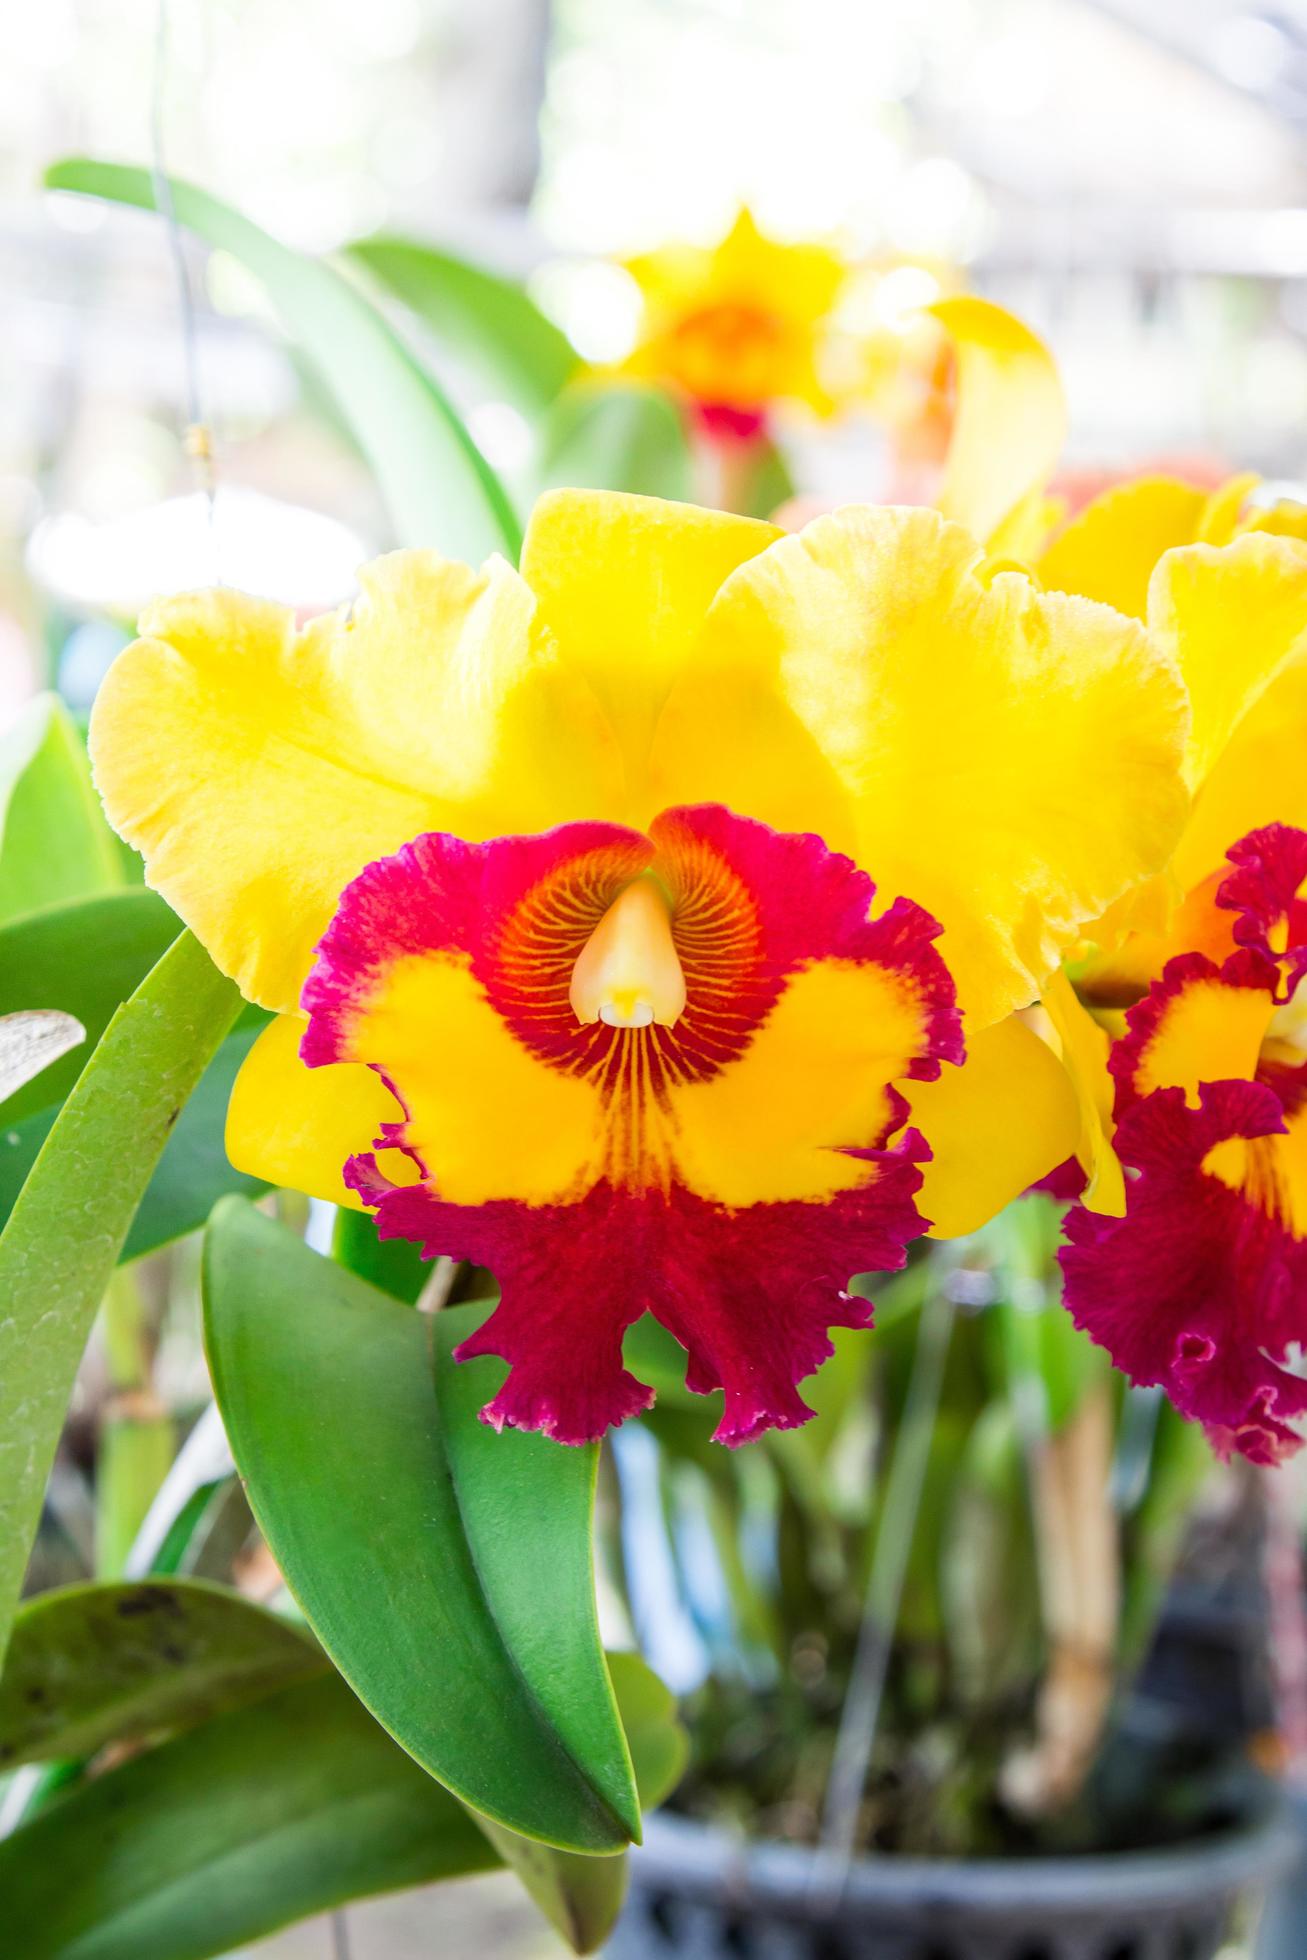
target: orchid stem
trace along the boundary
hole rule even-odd
[[[852,1858],[867,1776],[876,1740],[889,1659],[934,1432],[955,1307],[947,1286],[934,1289],[922,1308],[902,1422],[893,1446],[855,1654],[841,1717],[823,1811],[812,1891],[825,1902],[838,1895]]]

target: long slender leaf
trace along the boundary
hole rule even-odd
[[[346,247],[346,256],[413,312],[441,344],[473,370],[484,385],[531,416],[537,415],[553,401],[578,368],[578,355],[565,335],[538,308],[521,286],[458,256],[401,236],[375,235]]]
[[[61,1111],[0,1237],[0,1648],[3,1652],[72,1383],[92,1322],[141,1197],[178,1116],[240,1007],[240,996],[190,934],[183,934],[118,1012]]]
[[[0,742],[0,921],[6,921],[40,908],[127,885],[127,857],[104,817],[93,787],[83,741],[67,710],[55,695],[44,694],[30,703]],[[26,1001],[24,1006],[49,1006],[49,1001]]]
[[[0,1119],[9,1124],[43,1109],[52,1114],[65,1099],[112,1016],[179,935],[182,924],[158,895],[139,887],[55,904],[0,926],[0,1014],[35,1008],[57,1009],[73,1016],[85,1028],[85,1043],[4,1102]]]
[[[295,1627],[227,1589],[195,1580],[79,1584],[40,1596],[19,1609],[0,1683],[0,1768],[41,1759],[89,1757],[110,1742],[132,1741],[169,1728],[193,1726],[233,1707],[327,1668],[320,1650]]]
[[[85,1784],[0,1843],[0,1894],[5,1950],[24,1960],[210,1960],[298,1919],[359,1897],[492,1868],[497,1856],[465,1810],[396,1746],[334,1674],[286,1688],[194,1729]]]
[[[539,489],[556,486],[593,487],[686,501],[693,495],[693,467],[681,415],[669,398],[650,387],[597,383],[572,388],[560,397],[543,423]]]
[[[216,1209],[205,1245],[206,1342],[217,1397],[254,1512],[283,1573],[331,1658],[376,1716],[425,1767],[471,1805],[511,1829],[577,1850],[611,1853],[639,1834],[639,1810],[629,1759],[598,1642],[589,1554],[596,1451],[565,1449],[540,1437],[486,1432],[475,1413],[495,1388],[497,1363],[440,1370],[439,1407],[431,1386],[430,1319],[368,1285],[237,1200]],[[438,1326],[470,1331],[480,1307],[438,1316]]]
[[[517,521],[506,493],[442,391],[363,295],[331,266],[288,249],[230,207],[193,186],[173,180],[172,203],[179,221],[241,261],[263,286],[286,331],[317,368],[367,455],[402,543],[428,545],[475,563],[490,551],[503,550],[515,560],[520,539]],[[78,192],[145,209],[156,208],[150,171],[78,157],[57,162],[45,175],[48,187]]]

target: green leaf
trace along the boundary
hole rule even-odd
[[[343,1207],[337,1209],[332,1241],[332,1257],[349,1270],[397,1299],[415,1304],[431,1272],[431,1263],[422,1259],[419,1248],[411,1242],[398,1239],[383,1241],[379,1238],[374,1216]]]
[[[376,235],[346,247],[346,257],[363,268],[381,287],[405,304],[441,344],[476,374],[482,385],[534,418],[553,401],[578,368],[578,355],[565,335],[542,313],[520,285],[461,258],[403,237]]]
[[[401,542],[433,546],[447,555],[476,563],[490,551],[503,551],[515,561],[520,541],[519,525],[505,491],[444,394],[387,323],[354,286],[329,265],[291,251],[227,205],[192,186],[172,180],[172,202],[179,221],[241,261],[262,284],[286,331],[318,369],[368,458]],[[146,170],[75,157],[55,164],[46,174],[46,185],[150,210],[156,208],[152,175]]]
[[[8,1124],[42,1109],[53,1112],[66,1097],[115,1012],[167,950],[183,928],[160,896],[138,887],[64,903],[0,926],[0,1015],[31,1008],[55,1008],[73,1016],[85,1028],[86,1043],[4,1102],[0,1118]]]
[[[227,1158],[224,1141],[225,1114],[236,1074],[262,1025],[242,1017],[243,1024],[225,1039],[170,1131],[165,1149],[132,1220],[120,1257],[134,1260],[203,1226],[217,1198],[230,1193],[255,1198],[269,1189],[267,1183],[236,1171]],[[58,1114],[51,1107],[0,1129],[0,1221],[9,1215]]]
[[[2,1654],[74,1377],[94,1317],[141,1197],[180,1112],[239,1009],[240,996],[190,934],[183,934],[117,1013],[61,1111],[0,1236],[0,1635]]]
[[[676,1697],[639,1654],[625,1651],[608,1653],[608,1665],[630,1751],[642,1808],[647,1811],[657,1807],[671,1794],[683,1775],[688,1757],[688,1737],[678,1718]]]
[[[0,742],[0,923],[60,902],[127,885],[127,871],[122,849],[106,821],[92,784],[84,743],[68,711],[54,694],[45,694],[30,702]],[[50,1001],[27,1000],[22,1006],[50,1006]]]
[[[256,1940],[283,1925],[356,1898],[493,1868],[496,1855],[464,1809],[391,1742],[336,1675],[296,1684],[202,1725],[77,1788],[0,1844],[0,1884],[7,1949],[24,1960],[207,1960]]]
[[[620,1912],[627,1889],[627,1856],[590,1856],[564,1851],[523,1838],[484,1818],[477,1818],[482,1829],[547,1919],[578,1954],[592,1953],[605,1941]],[[619,1651],[607,1657],[632,1756],[642,1807],[651,1810],[669,1794],[683,1773],[688,1753],[688,1739],[677,1719],[675,1698],[639,1655]]]
[[[754,445],[741,504],[742,514],[769,520],[779,508],[795,496],[796,488],[787,460],[781,450],[769,438],[762,438]]]
[[[44,1594],[18,1609],[0,1686],[0,1768],[50,1758],[86,1758],[111,1742],[139,1739],[169,1728],[190,1727],[292,1681],[325,1671],[326,1663],[319,1650],[293,1626],[229,1590],[204,1582],[175,1580],[84,1584]]]
[[[639,1802],[597,1635],[590,1548],[596,1449],[570,1450],[538,1436],[491,1433],[475,1417],[503,1372],[495,1362],[447,1366],[450,1342],[471,1330],[483,1307],[438,1315],[438,1393],[430,1388],[432,1320],[371,1287],[237,1200],[216,1209],[206,1239],[204,1278],[207,1347],[217,1396],[256,1519],[302,1608],[332,1659],[375,1715],[419,1762],[469,1804],[519,1833],[585,1851],[616,1851],[639,1833]]]
[[[652,388],[591,382],[568,389],[557,401],[543,424],[539,489],[561,486],[602,488],[686,501],[693,497],[693,474],[690,450],[680,413],[669,398]]]

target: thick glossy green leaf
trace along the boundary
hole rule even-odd
[[[670,399],[653,388],[595,382],[578,385],[562,394],[543,423],[539,487],[569,486],[602,488],[686,501],[693,495],[693,472],[690,451],[680,413]]]
[[[179,221],[241,261],[262,284],[286,331],[312,362],[336,400],[370,462],[401,542],[435,547],[450,556],[476,562],[495,549],[516,558],[520,532],[509,499],[442,391],[364,296],[332,267],[288,249],[228,206],[191,185],[173,181],[172,202]],[[79,158],[57,162],[45,175],[50,188],[80,192],[144,209],[155,209],[154,181],[147,170]]]
[[[0,1880],[5,1950],[24,1960],[204,1960],[243,1946],[287,1923],[363,1896],[493,1868],[496,1855],[465,1810],[391,1741],[336,1675],[293,1685],[204,1724],[81,1786],[0,1844]]]
[[[41,1595],[18,1610],[0,1684],[0,1768],[40,1759],[90,1757],[109,1742],[138,1739],[171,1728],[190,1727],[298,1679],[325,1671],[327,1664],[317,1647],[292,1625],[224,1588],[189,1579],[84,1584]]]
[[[183,934],[117,1013],[61,1111],[0,1236],[0,1653],[4,1647],[72,1384],[93,1319],[145,1188],[181,1111],[240,1008],[240,995],[189,934]]]
[[[591,1856],[561,1851],[521,1837],[481,1817],[479,1825],[549,1921],[578,1954],[592,1953],[603,1943],[620,1913],[627,1886],[627,1855]],[[664,1800],[684,1773],[689,1741],[677,1718],[675,1698],[639,1655],[621,1651],[608,1656],[611,1675],[632,1756],[642,1807],[648,1811]]]
[[[55,695],[45,694],[32,701],[0,742],[0,923],[47,906],[125,885],[129,881],[123,851],[105,819],[93,787],[83,741],[66,708]],[[26,1001],[25,1006],[50,1006],[50,1001]]]
[[[639,1810],[627,1752],[598,1641],[590,1553],[596,1451],[566,1449],[538,1436],[489,1432],[475,1417],[503,1371],[493,1361],[438,1369],[439,1396],[431,1392],[431,1319],[379,1292],[237,1200],[217,1208],[206,1239],[204,1284],[207,1345],[215,1390],[254,1512],[283,1573],[331,1658],[372,1711],[421,1764],[475,1808],[519,1833],[583,1851],[615,1851],[639,1833]],[[480,1317],[481,1307],[437,1316],[441,1350]]]
[[[0,926],[0,1014],[38,1007],[58,1009],[75,1017],[85,1029],[86,1042],[3,1103],[0,1120],[9,1124],[41,1109],[53,1111],[67,1096],[113,1014],[178,937],[182,925],[159,895],[138,887],[60,904]]]
[[[379,235],[349,245],[346,255],[383,288],[406,305],[438,341],[470,369],[487,389],[534,417],[549,405],[578,368],[578,355],[565,335],[542,313],[521,286],[460,257],[403,237]]]
[[[227,1158],[224,1142],[225,1114],[235,1076],[260,1027],[251,1015],[224,1041],[179,1116],[133,1220],[120,1256],[131,1261],[203,1226],[217,1198],[230,1193],[255,1198],[267,1190],[266,1183],[236,1171]],[[0,1221],[8,1216],[59,1112],[49,1108],[0,1128]]]

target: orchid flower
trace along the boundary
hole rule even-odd
[[[629,373],[666,384],[691,404],[708,435],[744,441],[765,433],[771,411],[781,403],[800,403],[818,415],[829,415],[837,405],[828,364],[834,313],[849,276],[842,254],[819,242],[781,243],[762,234],[748,209],[741,209],[726,237],[713,247],[671,243],[626,262],[642,298],[642,319],[638,343],[624,365]]]
[[[1062,981],[1054,1018],[1072,1035],[1063,1053],[1078,1080],[1083,1112],[1095,1102],[1100,1120],[1082,1127],[1081,1160],[1100,1175],[1068,1221],[1069,1248],[1062,1253],[1069,1309],[1135,1381],[1162,1385],[1180,1410],[1204,1423],[1217,1448],[1270,1462],[1301,1444],[1290,1422],[1307,1411],[1307,1381],[1280,1365],[1307,1338],[1307,990],[1301,986],[1307,963],[1307,660],[1307,549],[1290,538],[1255,530],[1222,547],[1200,544],[1167,551],[1151,576],[1148,609],[1155,642],[1173,657],[1189,691],[1194,719],[1185,762],[1193,807],[1167,872],[1093,930],[1097,945]],[[1133,1175],[1101,1177],[1112,1150]]]
[[[996,566],[969,531],[927,510],[850,508],[789,537],[752,519],[603,492],[554,491],[535,507],[518,571],[493,558],[478,572],[419,549],[364,567],[356,604],[298,629],[286,609],[223,589],[157,602],[105,680],[90,730],[96,777],[112,822],[145,856],[147,876],[246,995],[277,1014],[243,1064],[227,1121],[232,1162],[264,1179],[375,1212],[380,1232],[492,1268],[502,1301],[460,1354],[500,1354],[511,1366],[485,1417],[581,1442],[652,1401],[622,1362],[624,1330],[648,1309],[689,1351],[688,1386],[725,1392],[719,1439],[733,1444],[807,1418],[796,1384],[830,1352],[829,1328],[871,1325],[872,1304],[845,1291],[851,1275],[897,1268],[915,1234],[968,1232],[1074,1150],[1080,1116],[1068,1078],[1051,1050],[1017,1017],[1092,921],[1166,862],[1183,820],[1183,690],[1140,624]]]
[[[1307,964],[1307,921],[1298,893],[1307,874],[1307,513],[1292,502],[1248,510],[1252,477],[1236,477],[1215,492],[1157,476],[1114,487],[1085,508],[1035,560],[1042,580],[1138,616],[1184,680],[1193,715],[1184,768],[1192,806],[1171,863],[1096,922],[1079,957],[1045,989],[1044,1004],[1081,1100],[1080,1202],[1068,1218],[1064,1297],[1073,1315],[1137,1383],[1161,1385],[1181,1411],[1204,1423],[1217,1449],[1270,1463],[1302,1442],[1291,1421],[1307,1411],[1307,1381],[1281,1364],[1307,1337],[1307,1037],[1298,987]]]

